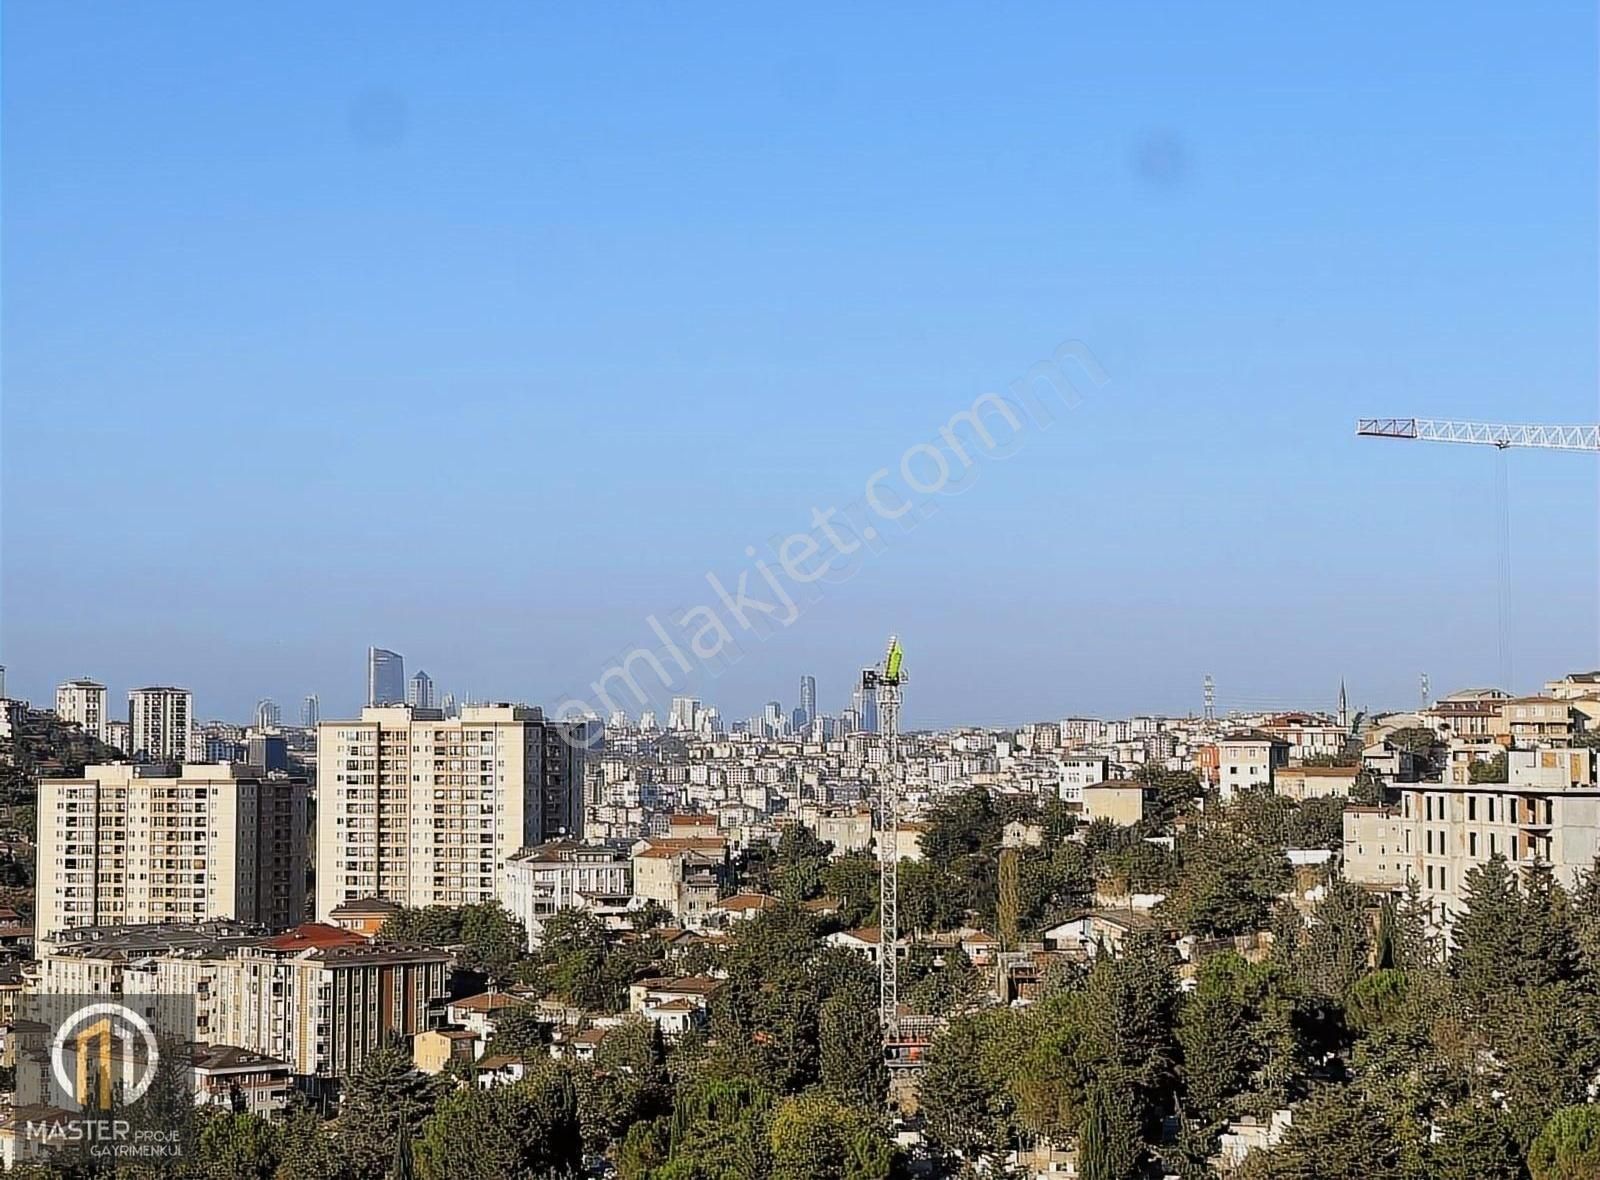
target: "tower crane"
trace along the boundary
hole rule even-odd
[[[897,637],[891,635],[883,662],[862,672],[862,691],[875,693],[879,721],[887,755],[879,793],[880,938],[879,943],[880,1021],[885,1059],[892,1062],[896,1058],[899,1039],[897,934],[898,930],[898,827],[900,762],[898,748],[903,656]]]
[[[1357,421],[1356,433],[1360,436],[1457,443],[1491,445],[1503,450],[1514,447],[1600,452],[1600,425],[1524,425],[1413,418],[1364,418]]]
[[[1512,448],[1531,448],[1600,453],[1600,424],[1562,425],[1504,424],[1420,418],[1362,418],[1357,420],[1357,436],[1492,446],[1502,453]],[[1507,632],[1509,610],[1509,521],[1502,465],[1499,509],[1501,520],[1500,630],[1501,674],[1509,690],[1510,671]],[[1424,675],[1421,688],[1425,706],[1429,689]]]

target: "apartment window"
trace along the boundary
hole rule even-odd
[[[1433,813],[1433,801],[1431,796],[1427,796],[1425,801],[1426,813],[1425,818],[1430,821],[1434,818]]]
[[[1434,886],[1434,867],[1430,865],[1425,869],[1426,877],[1426,882],[1427,888],[1432,889]]]
[[[1487,798],[1487,813],[1488,821],[1492,823],[1495,822],[1495,801],[1493,797]]]
[[[1439,889],[1444,890],[1448,889],[1447,880],[1447,870],[1442,865],[1439,870]]]
[[[1467,820],[1472,821],[1476,820],[1476,800],[1475,796],[1468,796],[1467,801]]]
[[[1468,841],[1469,847],[1469,855],[1476,858],[1478,851],[1478,841],[1477,832],[1469,833]]]
[[[1430,856],[1433,852],[1433,834],[1432,830],[1427,830],[1425,834],[1426,840],[1426,851]]]

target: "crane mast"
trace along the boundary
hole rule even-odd
[[[902,652],[896,637],[891,636],[885,658],[879,666],[862,671],[862,691],[875,693],[878,716],[885,747],[885,763],[879,789],[880,936],[879,941],[880,1024],[885,1058],[892,1058],[899,1035],[898,960],[898,815],[900,803],[899,729],[902,676]]]

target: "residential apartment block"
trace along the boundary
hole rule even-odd
[[[1508,782],[1475,784],[1455,782],[1401,784],[1399,809],[1348,809],[1345,814],[1345,872],[1352,881],[1375,888],[1398,888],[1414,881],[1444,922],[1462,910],[1466,874],[1493,856],[1500,853],[1515,867],[1547,866],[1562,885],[1570,889],[1600,851],[1600,793],[1593,750],[1586,749],[1512,750],[1508,756]]]
[[[63,721],[79,725],[86,734],[100,740],[105,740],[106,706],[106,686],[90,679],[79,679],[64,683],[57,687],[55,710],[58,717]]]
[[[588,845],[567,841],[549,843],[520,853],[504,862],[501,902],[507,911],[525,925],[531,946],[539,945],[544,921],[561,909],[588,909],[598,899],[629,898],[632,887],[632,863],[628,857],[602,845]]]
[[[307,781],[287,776],[266,776],[242,767],[204,764],[182,766],[176,775],[159,766],[118,764],[88,767],[81,779],[40,779],[38,809],[36,930],[41,939],[72,927],[235,918],[279,929],[295,925],[305,917]]]
[[[154,686],[129,691],[129,716],[131,755],[140,761],[176,764],[198,759],[200,752],[192,747],[194,725],[192,693],[184,688]]]
[[[504,862],[523,848],[582,833],[583,754],[587,731],[579,724],[551,723],[538,708],[506,704],[465,706],[458,718],[447,719],[437,710],[398,706],[368,707],[355,721],[324,721],[318,726],[317,916],[326,921],[337,905],[380,896],[409,906],[472,904],[496,898]]]
[[[451,963],[449,952],[370,940],[352,932],[310,922],[276,936],[241,922],[207,922],[85,928],[69,931],[41,950],[36,987],[40,996],[110,994],[148,1018],[159,1019],[165,1004],[168,1018],[160,1027],[173,1028],[172,996],[186,997],[181,1018],[192,1020],[193,1040],[263,1054],[286,1063],[294,1075],[327,1081],[345,1077],[393,1036],[411,1036],[443,1023]]]

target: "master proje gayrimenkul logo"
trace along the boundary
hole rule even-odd
[[[174,1125],[172,1107],[187,1108],[195,1099],[192,1051],[195,1028],[193,995],[77,995],[29,995],[19,1005],[15,1032],[17,1043],[16,1103],[12,1113],[22,1150],[37,1159],[68,1149],[101,1157],[160,1159],[182,1154],[181,1135]]]

